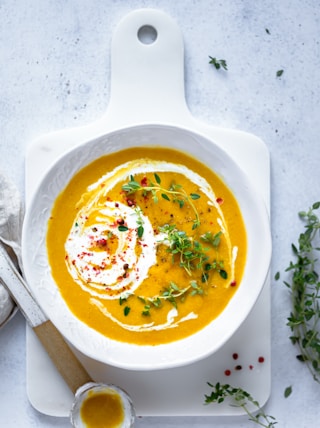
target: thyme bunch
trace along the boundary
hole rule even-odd
[[[180,267],[184,268],[190,277],[194,269],[199,269],[202,273],[202,282],[207,282],[208,276],[210,270],[216,270],[223,279],[227,279],[227,273],[224,269],[224,262],[215,260],[211,263],[208,262],[209,258],[206,253],[210,249],[205,246],[204,248],[200,242],[189,237],[185,231],[177,229],[175,225],[169,225],[167,224],[159,228],[159,231],[166,235],[166,239],[169,243],[169,247],[167,251],[172,254],[172,257],[178,256]],[[221,232],[214,234],[211,232],[207,232],[199,237],[201,240],[211,245],[216,249],[217,249],[220,243]]]
[[[178,255],[180,267],[184,268],[187,273],[191,276],[192,272],[195,268],[203,271],[203,265],[207,262],[209,258],[206,254],[207,249],[203,248],[199,241],[193,240],[187,235],[185,231],[178,230],[175,225],[169,225],[167,224],[159,228],[160,232],[165,234],[169,244],[168,252],[172,254],[172,256]]]
[[[294,263],[291,261],[286,271],[292,273],[290,282],[285,281],[284,284],[290,289],[292,301],[292,308],[287,324],[293,333],[290,337],[291,342],[299,347],[300,353],[297,358],[306,364],[315,381],[320,382],[320,284],[319,275],[317,272],[317,255],[320,250],[320,220],[315,211],[320,208],[320,202],[315,202],[308,211],[299,212],[300,219],[305,222],[305,229],[299,236],[298,245],[292,244],[292,248],[295,259]]]
[[[205,404],[215,403],[222,404],[227,397],[231,399],[230,405],[242,408],[246,413],[249,417],[249,420],[257,424],[262,427],[269,428],[273,428],[277,423],[274,417],[266,414],[261,408],[258,402],[246,391],[240,388],[236,388],[226,384],[221,385],[219,382],[214,385],[208,382],[206,383],[212,388],[211,395],[205,395]],[[257,413],[249,410],[249,405],[253,405],[256,409]]]

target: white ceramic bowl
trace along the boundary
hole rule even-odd
[[[123,368],[135,370],[150,370],[168,368],[192,363],[217,351],[233,334],[243,322],[253,307],[263,287],[269,268],[271,257],[271,238],[268,214],[261,197],[254,190],[246,175],[225,151],[206,138],[188,130],[172,126],[160,125],[142,125],[115,131],[76,147],[58,159],[46,174],[35,192],[25,217],[22,240],[22,253],[25,276],[32,292],[46,314],[70,343],[87,356],[104,363]],[[85,325],[72,314],[63,300],[51,275],[46,250],[46,232],[48,219],[55,200],[58,195],[77,171],[94,160],[106,154],[138,145],[138,146],[164,146],[184,151],[207,165],[220,176],[232,191],[239,204],[246,227],[248,244],[247,260],[242,281],[236,293],[220,316],[199,332],[182,340],[167,344],[155,346],[142,346],[117,342],[106,337]]]

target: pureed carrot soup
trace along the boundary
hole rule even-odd
[[[166,148],[143,147],[128,149],[101,157],[78,172],[59,196],[54,205],[48,225],[47,248],[52,274],[66,303],[75,316],[92,328],[115,340],[144,345],[162,344],[186,337],[203,328],[221,313],[240,285],[246,258],[246,232],[237,201],[219,177],[203,164],[181,152]]]

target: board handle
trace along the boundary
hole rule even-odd
[[[175,123],[187,120],[191,115],[185,100],[184,75],[184,48],[181,30],[173,19],[162,11],[150,9],[139,9],[128,14],[120,21],[113,35],[111,50],[111,79],[110,100],[106,115],[107,121],[120,126],[125,126],[129,124],[154,123]]]

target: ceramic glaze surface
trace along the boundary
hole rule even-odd
[[[183,365],[200,359],[216,351],[236,331],[247,316],[260,293],[268,272],[271,253],[271,244],[268,215],[264,204],[250,184],[246,176],[227,154],[212,142],[197,134],[177,127],[154,125],[144,125],[117,131],[87,143],[72,150],[56,162],[44,178],[36,192],[27,214],[23,232],[23,256],[26,268],[25,273],[32,289],[44,310],[58,328],[77,349],[96,359],[120,367],[145,370]],[[71,178],[73,174],[92,160],[117,149],[134,147],[137,141],[147,145],[161,145],[187,151],[203,162],[223,180],[235,196],[242,214],[247,233],[247,259],[242,283],[234,298],[218,318],[196,334],[179,341],[157,346],[137,346],[119,342],[108,338],[89,328],[73,315],[62,298],[52,278],[47,257],[45,237],[47,225],[55,199]],[[265,250],[263,253],[258,253],[262,242]]]

